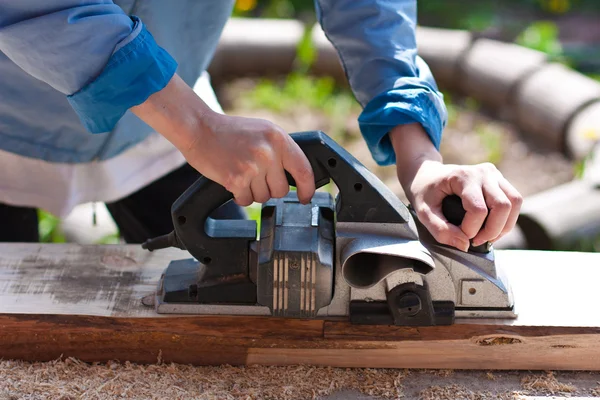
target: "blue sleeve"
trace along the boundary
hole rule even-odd
[[[375,161],[380,165],[394,164],[396,160],[388,135],[389,131],[397,125],[417,122],[421,124],[435,146],[439,149],[442,133],[447,121],[447,111],[441,94],[427,64],[418,56],[416,40],[416,0],[315,0],[316,9],[320,24],[328,38],[337,50],[354,95],[363,108],[358,120],[361,131]]]
[[[159,47],[140,19],[126,15],[123,10],[111,1],[73,0],[0,0],[0,51],[29,74],[65,94],[84,125],[92,133],[109,132],[130,107],[143,103],[151,94],[164,88],[175,72],[177,64],[164,49]]]

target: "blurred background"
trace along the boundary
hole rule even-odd
[[[596,198],[596,183],[574,187],[572,182],[581,181],[594,167],[594,152],[587,151],[575,157],[564,149],[569,125],[585,107],[592,106],[577,134],[594,143],[600,134],[600,106],[600,0],[419,0],[418,5],[418,24],[425,30],[422,55],[432,68],[448,106],[449,122],[444,134],[441,150],[446,163],[472,164],[491,161],[527,199],[532,198],[531,218],[522,227],[532,239],[518,232],[500,247],[525,248],[546,247],[557,250],[600,251],[600,197]],[[394,167],[378,167],[373,161],[360,135],[357,118],[361,110],[339,71],[325,63],[327,46],[314,37],[316,20],[313,0],[236,0],[232,21],[226,29],[224,43],[220,48],[210,69],[213,88],[226,113],[269,119],[290,132],[321,129],[331,136],[374,172],[404,200],[404,196],[396,178]],[[107,212],[99,205],[96,209],[96,231],[89,229],[92,206],[84,205],[64,222],[41,211],[40,230],[45,241],[73,241],[115,244],[120,240]],[[500,102],[476,95],[478,86],[508,79],[510,67],[519,70],[520,57],[533,59],[543,53],[543,65],[558,65],[567,69],[550,72],[537,83],[521,93],[512,81],[511,87],[485,88],[489,92],[508,92]],[[458,68],[455,75],[448,75],[445,66],[451,63],[464,63],[466,51],[481,40],[516,46],[496,48],[492,46],[478,55],[479,67]],[[237,20],[259,22],[255,43],[235,43],[235,32],[228,36]],[[506,74],[486,71],[486,61],[490,67],[511,57]],[[467,46],[454,56],[446,54],[439,60],[437,50],[453,47]],[[523,122],[519,112],[531,106],[534,123]],[[294,22],[278,26],[282,29],[269,34],[269,21]],[[542,113],[561,114],[551,110],[569,110],[573,110],[554,121]],[[274,68],[269,69],[259,64],[265,53]],[[556,82],[558,103],[553,104],[551,88]],[[556,213],[571,213],[555,226]],[[258,215],[258,205],[248,209],[255,219]],[[555,125],[558,133],[546,135],[535,131],[551,131]],[[467,42],[457,36],[449,33],[468,34]],[[524,71],[519,77],[519,82],[530,78]],[[263,45],[273,51],[260,54]],[[244,33],[252,42],[253,30]],[[573,93],[565,93],[562,87],[573,88]],[[245,46],[253,47],[253,52],[244,53]],[[519,48],[534,51],[522,55]],[[552,144],[558,134],[560,144]],[[561,194],[551,190],[563,187]],[[574,205],[590,204],[588,208]],[[302,27],[300,34],[293,30]]]

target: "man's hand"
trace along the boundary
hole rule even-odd
[[[396,127],[389,135],[396,153],[398,178],[419,219],[439,242],[467,251],[470,243],[477,246],[486,242],[494,242],[507,233],[515,226],[523,199],[518,191],[512,186],[492,164],[487,163],[468,166],[444,165],[439,154],[420,125],[413,124]],[[466,213],[460,228],[450,224],[443,215],[441,207],[444,198],[453,194],[460,196]]]
[[[281,198],[289,192],[289,185],[285,174],[287,170],[295,180],[297,185],[297,193],[300,201],[306,204],[310,201],[315,191],[314,175],[310,163],[303,152],[290,136],[279,127],[265,120],[226,116],[216,113],[205,119],[209,132],[192,143],[184,154],[191,164],[209,178],[220,183],[229,191],[233,193],[236,203],[241,206],[248,206],[254,201],[263,203],[272,198]]]
[[[174,144],[182,153],[188,162],[203,175],[223,186],[234,195],[235,202],[241,206],[248,206],[254,201],[262,203],[272,198],[281,198],[289,192],[289,185],[285,174],[287,170],[295,180],[299,199],[305,204],[310,201],[315,191],[314,175],[310,163],[300,148],[289,135],[279,127],[265,120],[228,116],[213,112],[176,74],[167,87],[151,96],[146,102],[131,109],[135,114]]]

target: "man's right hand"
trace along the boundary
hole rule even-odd
[[[315,192],[314,174],[307,158],[300,148],[283,129],[266,120],[222,115],[211,110],[177,74],[163,90],[152,95],[142,104],[130,110],[175,145],[193,167],[206,177],[220,184],[233,194],[235,202],[241,206],[247,206],[255,202],[263,203],[272,198],[281,198],[289,192],[289,185],[285,174],[286,170],[295,179],[299,200],[305,204],[309,203]]]
[[[298,198],[305,204],[309,203],[315,191],[314,175],[310,163],[301,149],[283,129],[266,120],[229,116],[213,113],[205,119],[208,128],[205,134],[196,136],[197,138],[183,154],[191,165],[207,177],[221,184],[234,195],[235,202],[241,206],[247,206],[254,202],[263,203],[272,198],[281,198],[289,192],[289,185],[284,171],[289,172],[296,182]]]

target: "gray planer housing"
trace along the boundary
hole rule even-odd
[[[157,313],[212,315],[255,315],[292,318],[344,318],[355,324],[378,324],[408,326],[449,325],[457,318],[514,318],[516,313],[510,288],[505,277],[495,264],[493,249],[490,245],[471,247],[467,253],[438,243],[419,222],[414,212],[407,207],[374,175],[349,153],[321,131],[295,133],[291,135],[307,156],[313,169],[316,187],[320,188],[333,181],[338,190],[336,198],[326,191],[317,191],[310,204],[301,204],[293,190],[283,198],[270,200],[262,205],[259,238],[255,220],[220,220],[210,217],[215,210],[233,198],[222,186],[202,176],[172,206],[174,231],[168,235],[147,241],[142,247],[151,250],[172,246],[187,250],[194,258],[171,261],[158,283],[154,306]],[[450,222],[459,225],[465,213],[459,197],[451,195],[444,200],[443,213]],[[290,185],[295,186],[293,179],[288,175]]]

